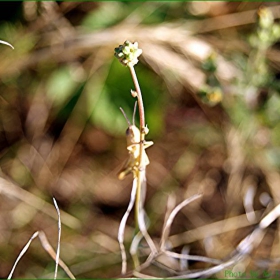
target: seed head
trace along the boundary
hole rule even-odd
[[[126,66],[133,66],[137,64],[138,62],[138,57],[142,54],[142,50],[138,48],[138,43],[136,42],[132,43],[129,41],[125,41],[123,45],[119,45],[119,47],[115,48],[115,55],[119,60],[120,62]]]

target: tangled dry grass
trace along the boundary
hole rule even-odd
[[[149,233],[157,247],[162,250],[158,257],[146,260],[150,252],[144,242],[139,250],[143,270],[133,272],[132,259],[128,259],[128,276],[189,277],[240,277],[240,272],[251,278],[266,276],[277,277],[279,262],[279,222],[280,182],[278,153],[279,110],[276,95],[267,94],[267,87],[254,87],[258,95],[258,99],[248,103],[248,114],[236,100],[235,94],[245,95],[251,83],[246,84],[243,79],[248,73],[240,66],[244,57],[254,65],[252,48],[246,39],[255,29],[257,12],[262,3],[207,2],[205,12],[198,2],[184,3],[149,2],[134,4],[113,2],[111,6],[104,2],[25,2],[21,4],[22,18],[3,24],[1,40],[9,41],[16,49],[1,47],[0,58],[1,95],[0,104],[1,123],[0,152],[1,175],[0,182],[0,277],[7,277],[19,253],[35,231],[43,231],[54,248],[57,241],[57,213],[52,204],[52,197],[56,197],[60,210],[62,227],[61,258],[77,278],[115,277],[121,274],[121,255],[117,239],[119,224],[130,199],[131,177],[119,182],[117,173],[126,155],[124,140],[125,123],[118,111],[119,105],[132,112],[129,93],[132,83],[126,71],[113,62],[113,49],[125,40],[138,41],[143,51],[138,72],[147,112],[147,122],[155,145],[149,151],[150,164],[147,169],[147,197],[145,207],[149,220]],[[14,272],[14,277],[41,278],[53,277],[55,263],[35,239]],[[209,73],[200,67],[214,52],[217,65],[215,79],[221,84],[225,99],[214,106],[204,103],[198,93],[209,79]],[[279,49],[277,43],[269,47],[264,54],[275,80],[268,89],[276,85],[279,69]],[[123,244],[129,248],[134,232],[134,222],[132,216],[128,221]],[[203,193],[200,198],[184,207],[173,217],[175,206],[199,193]],[[280,7],[275,3],[266,3],[277,22]],[[58,278],[65,277],[64,271],[58,270]],[[235,122],[234,115],[241,116],[242,122]],[[104,17],[112,20],[103,23]]]

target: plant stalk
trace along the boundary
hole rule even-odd
[[[136,209],[135,213],[135,217],[137,224],[138,229],[139,227],[139,223],[138,225],[139,217],[139,212],[143,205],[143,200],[141,196],[142,194],[141,189],[142,191],[141,184],[141,175],[140,177],[141,172],[145,172],[146,167],[143,163],[144,144],[145,138],[145,120],[144,107],[141,90],[139,84],[135,70],[133,66],[129,66],[130,72],[131,73],[137,95],[139,115],[140,133],[140,141],[139,146],[140,144],[139,159],[139,164],[138,169],[136,173],[137,181],[137,187],[136,200],[135,209]]]

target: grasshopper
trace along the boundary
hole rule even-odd
[[[128,154],[128,158],[124,164],[117,177],[121,180],[130,173],[134,173],[132,174],[135,175],[135,171],[139,168],[140,164],[140,130],[135,126],[134,121],[137,103],[135,103],[133,115],[133,124],[131,124],[122,108],[120,108],[128,124],[128,127],[126,131],[127,145]],[[143,165],[145,166],[149,164],[149,159],[145,151],[145,149],[153,145],[153,141],[146,141],[143,143],[144,149],[142,153],[142,157]]]

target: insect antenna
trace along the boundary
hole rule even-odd
[[[127,122],[130,127],[131,125],[131,124],[124,111],[120,106],[120,109]]]

